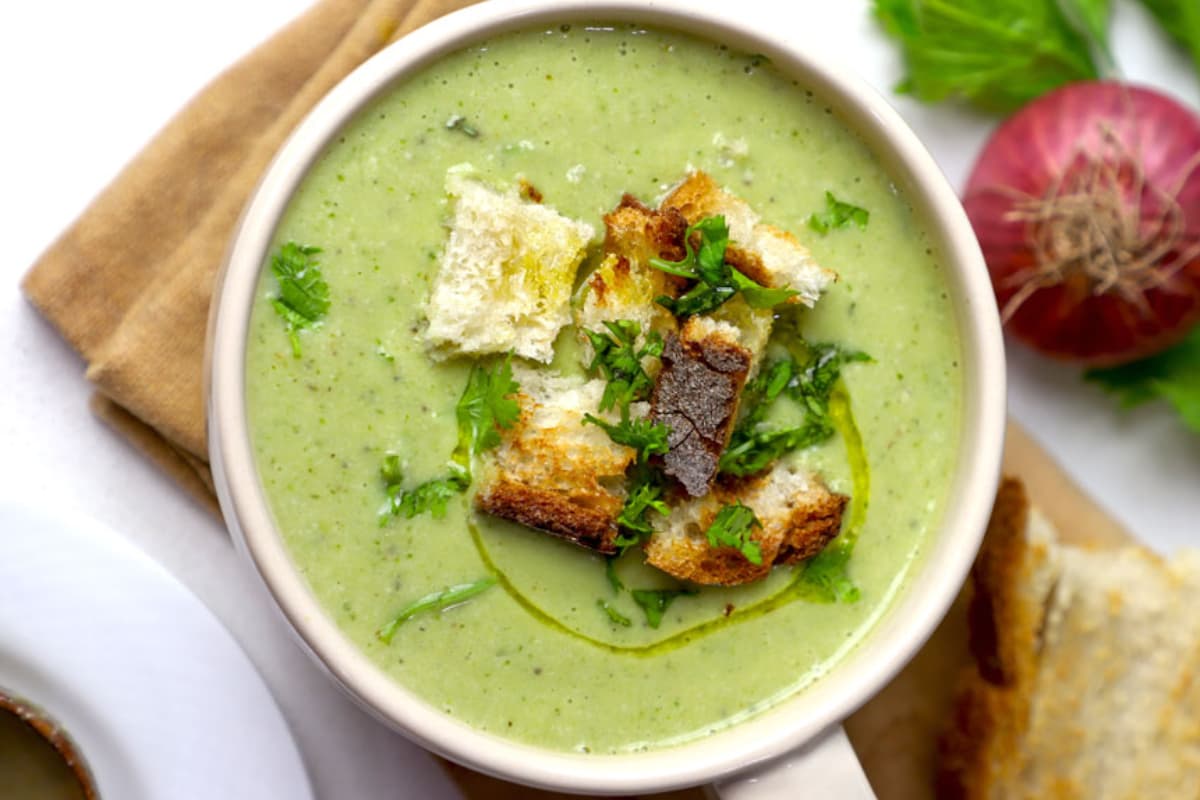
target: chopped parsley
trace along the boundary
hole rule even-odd
[[[299,331],[318,325],[330,307],[329,288],[322,275],[316,256],[321,253],[320,248],[302,245],[289,241],[271,258],[271,270],[278,283],[278,295],[271,300],[272,305],[279,316],[285,321],[294,357],[301,358]]]
[[[684,238],[686,256],[679,261],[673,262],[658,258],[649,259],[651,266],[671,274],[695,280],[696,284],[677,299],[662,295],[654,300],[676,316],[684,317],[711,312],[722,305],[740,291],[748,304],[755,308],[772,308],[799,293],[786,288],[773,288],[762,286],[729,264],[724,258],[729,244],[729,230],[724,217],[719,215],[700,220],[687,228]],[[693,233],[699,238],[699,248],[693,246]]]
[[[845,603],[854,603],[860,599],[861,592],[849,576],[848,565],[852,550],[852,546],[835,542],[804,563],[797,585],[802,596],[809,601],[828,603],[840,602]]]
[[[1196,327],[1181,343],[1153,356],[1118,367],[1088,370],[1084,375],[1087,380],[1097,384],[1115,397],[1121,408],[1131,408],[1156,400],[1164,400],[1174,408],[1185,425],[1193,431],[1200,434],[1200,327]]]
[[[660,335],[652,331],[646,335],[645,343],[640,349],[635,345],[642,328],[636,321],[628,320],[604,321],[608,332],[584,331],[594,350],[594,355],[588,371],[599,371],[607,383],[599,408],[602,412],[614,408],[624,408],[633,402],[648,399],[654,383],[641,364],[644,358],[662,356],[663,342]]]
[[[664,489],[656,471],[645,465],[635,471],[634,478],[625,503],[616,520],[621,529],[633,534],[620,533],[613,543],[622,552],[630,546],[646,541],[654,533],[647,516],[652,511],[667,516],[670,512],[670,508],[663,499]]]
[[[624,627],[630,627],[632,624],[632,620],[620,612],[610,604],[602,599],[598,599],[597,604],[606,614],[610,621]]]
[[[519,384],[513,379],[510,361],[506,359],[492,371],[478,365],[473,367],[466,386],[456,406],[456,418],[458,425],[458,442],[447,466],[448,474],[407,489],[403,487],[403,472],[398,454],[389,452],[385,456],[381,471],[388,501],[380,513],[380,525],[385,524],[390,517],[403,516],[410,519],[427,511],[436,519],[444,518],[449,500],[467,490],[471,482],[471,457],[500,444],[500,430],[511,427],[519,417],[520,409],[518,402],[510,396],[519,390]]]
[[[843,350],[835,345],[805,343],[799,358],[787,358],[767,364],[744,388],[741,406],[746,410],[731,436],[730,443],[720,460],[720,472],[742,477],[759,472],[787,453],[819,444],[832,436],[835,430],[829,415],[829,398],[845,364],[872,360],[863,352]],[[764,428],[762,423],[772,404],[785,393],[803,408],[805,416],[801,425],[777,429]]]
[[[860,229],[866,229],[869,219],[869,212],[865,209],[849,203],[838,200],[831,192],[825,191],[826,208],[824,212],[814,213],[808,217],[807,223],[810,228],[818,233],[825,234],[832,230],[856,226]]]
[[[400,626],[409,619],[421,613],[429,611],[441,611],[464,602],[485,591],[496,583],[496,578],[490,575],[472,583],[459,584],[424,596],[406,606],[390,621],[376,632],[378,637],[384,644],[389,644]]]
[[[638,463],[645,463],[650,455],[667,453],[670,427],[662,423],[654,422],[647,418],[631,419],[627,409],[623,409],[622,419],[617,423],[612,423],[588,413],[584,415],[584,424],[590,423],[602,428],[606,431],[613,442],[630,447],[636,451]]]
[[[677,597],[685,595],[694,595],[698,592],[693,589],[664,589],[658,590],[636,589],[631,591],[632,598],[642,609],[645,614],[647,623],[651,628],[658,628],[667,609]]]
[[[762,565],[762,553],[758,542],[752,539],[753,529],[763,527],[753,511],[739,501],[722,507],[707,530],[706,537],[712,547],[731,547],[738,550],[750,562],[757,565]]]
[[[614,593],[618,593],[625,587],[617,574],[615,566],[618,556],[610,556],[605,559],[605,571],[606,577]]]

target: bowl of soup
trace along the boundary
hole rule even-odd
[[[465,9],[406,36],[354,72],[321,103],[281,149],[246,209],[218,289],[210,332],[209,437],[218,494],[235,539],[306,648],[360,704],[425,747],[474,768],[535,786],[596,793],[666,790],[732,775],[791,753],[836,725],[884,684],[919,648],[948,608],[972,563],[995,492],[1004,423],[1004,373],[998,321],[978,247],[956,197],[924,148],[886,102],[852,75],[778,35],[684,3],[495,1]]]

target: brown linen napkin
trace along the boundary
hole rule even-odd
[[[208,464],[203,392],[203,367],[207,321],[214,282],[239,215],[262,172],[287,135],[330,88],[389,41],[473,0],[320,0],[313,7],[210,83],[163,129],[44,254],[25,277],[22,288],[30,300],[88,362],[87,377],[98,387],[91,408],[211,510],[217,511]]]

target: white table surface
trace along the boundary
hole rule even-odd
[[[216,73],[303,9],[307,0],[209,0],[203,4],[153,0],[69,1],[65,3],[0,3],[0,26],[6,42],[0,50],[0,96],[5,104],[0,133],[0,362],[5,388],[0,394],[0,494],[80,510],[117,529],[187,584],[234,633],[270,685],[305,755],[318,799],[457,797],[455,790],[427,756],[353,707],[297,649],[218,523],[88,412],[84,364],[19,294],[18,281],[35,258],[178,108]],[[1109,400],[1079,380],[1078,373],[1010,347],[1010,410],[1115,516],[1163,553],[1200,542],[1200,436],[1189,434],[1160,406],[1120,415]],[[901,73],[897,55],[875,30],[864,0],[794,0],[789,4],[741,0],[739,10],[769,18],[774,28],[817,37],[886,94],[928,145],[955,187],[962,187],[972,159],[995,121],[955,107],[925,107],[889,92]],[[1186,59],[1168,48],[1145,14],[1125,0],[1118,0],[1113,43],[1127,77],[1166,89],[1194,108],[1200,108],[1200,85]]]

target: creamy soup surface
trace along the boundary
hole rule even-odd
[[[271,510],[295,562],[339,629],[384,671],[435,707],[484,731],[562,751],[606,753],[670,746],[727,727],[801,691],[846,656],[903,587],[943,509],[959,437],[961,392],[960,348],[942,269],[924,228],[884,168],[827,104],[759,57],[677,33],[638,27],[578,24],[504,35],[458,52],[426,68],[376,101],[334,140],[293,199],[275,240],[317,247],[332,303],[320,326],[300,332],[301,357],[294,357],[288,332],[271,305],[276,283],[264,268],[247,348],[247,403],[257,463]],[[613,591],[603,557],[549,536],[474,513],[469,492],[452,500],[445,518],[378,519],[386,496],[379,468],[387,451],[401,453],[406,475],[417,481],[440,476],[456,441],[455,407],[471,365],[466,359],[433,362],[422,343],[423,310],[453,209],[443,187],[448,168],[466,162],[496,185],[528,180],[557,211],[603,230],[601,218],[627,191],[651,204],[691,169],[702,169],[753,206],[765,221],[797,235],[821,263],[841,276],[812,310],[798,312],[804,338],[867,352],[874,361],[846,366],[843,377],[869,470],[869,497],[842,435],[793,456],[852,499],[848,517],[861,520],[848,571],[860,594],[855,602],[824,602],[781,595],[803,567],[777,568],[768,580],[738,588],[706,588],[676,599],[654,628],[627,591]],[[397,611],[420,596],[493,574],[501,583],[455,607],[410,618],[387,644],[376,633]],[[805,224],[810,214],[825,210],[826,192],[869,211],[869,223],[818,234]],[[671,587],[674,581],[643,565],[635,547],[614,565],[626,588]],[[601,602],[633,622],[615,623]]]

